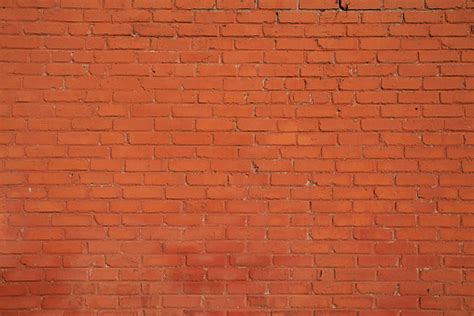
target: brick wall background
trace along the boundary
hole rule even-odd
[[[349,11],[341,11],[333,0],[0,0],[0,305],[1,315],[133,315],[285,316],[333,315],[344,316],[472,315],[474,308],[474,106],[473,0],[349,0]]]

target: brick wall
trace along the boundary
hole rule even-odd
[[[335,0],[0,0],[0,315],[117,315],[299,316],[320,315],[355,316],[472,315],[474,308],[474,39],[474,0],[343,0],[350,10],[342,11]]]

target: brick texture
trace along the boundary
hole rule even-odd
[[[466,316],[474,314],[474,4],[473,0],[342,0],[342,8],[332,0],[0,0],[0,315],[9,315],[316,316]]]

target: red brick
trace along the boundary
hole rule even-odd
[[[87,309],[89,314],[111,314],[120,308],[126,311],[159,309],[159,315],[268,315],[312,315],[316,309],[321,315],[439,315],[471,312],[473,233],[472,146],[474,69],[470,40],[473,3],[460,0],[373,0],[341,1],[350,10],[341,12],[335,0],[241,0],[113,0],[5,0],[0,13],[2,78],[0,101],[0,227],[0,265],[5,283],[0,289],[0,314],[65,313]]]

